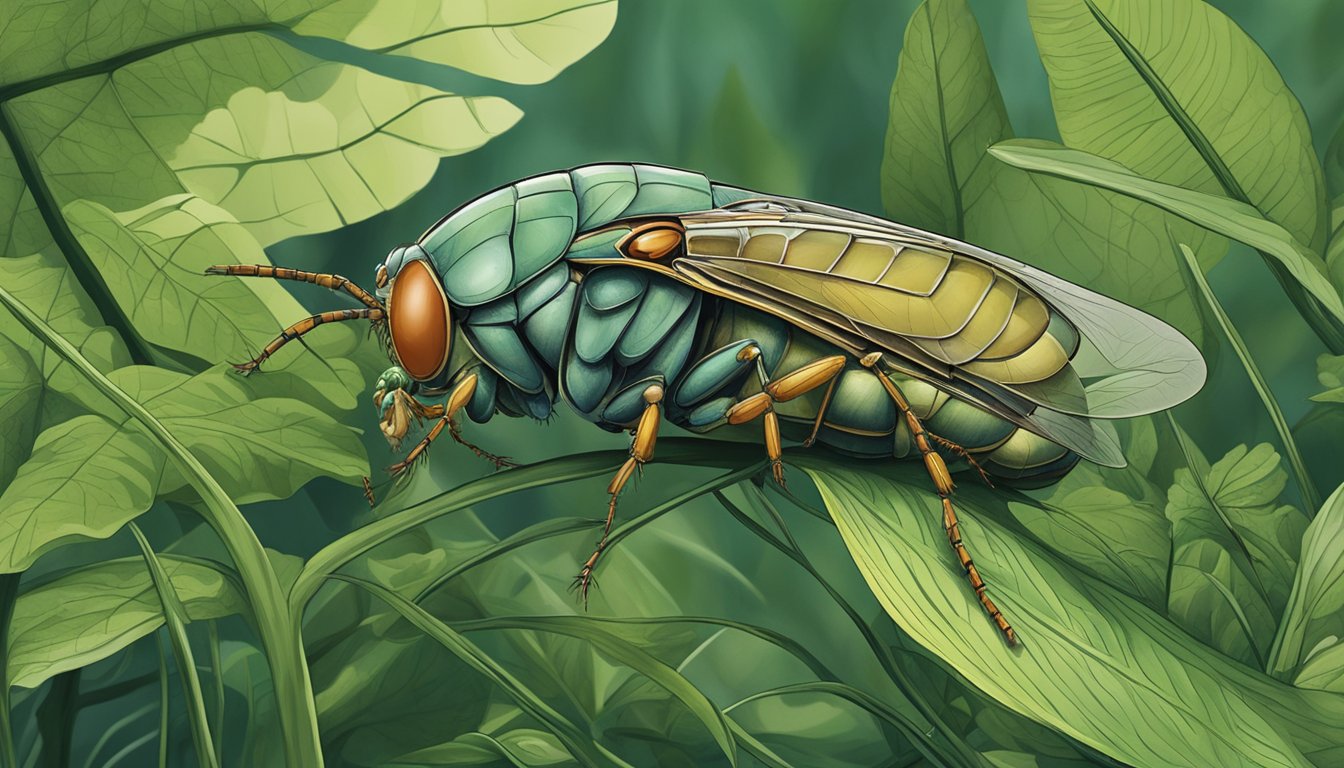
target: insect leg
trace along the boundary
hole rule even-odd
[[[1016,634],[995,604],[986,593],[987,587],[962,540],[955,510],[950,497],[955,487],[948,469],[941,456],[930,445],[927,432],[904,396],[892,381],[878,366],[882,353],[872,353],[859,360],[862,365],[872,370],[904,416],[911,434],[923,457],[926,469],[934,484],[941,499],[945,529],[948,539],[982,606],[997,626],[1009,645],[1016,645]]]
[[[267,265],[239,265],[215,265],[206,269],[206,274],[229,275],[244,277],[258,277],[309,282],[332,290],[345,292],[371,309],[383,309],[383,305],[375,297],[346,278],[334,274],[309,272]]]
[[[774,403],[786,402],[828,383],[834,386],[834,381],[845,366],[846,358],[840,355],[819,358],[772,380],[767,377],[760,359],[760,348],[753,345],[743,349],[738,358],[756,361],[763,391],[737,402],[725,413],[729,424],[743,424],[763,415],[765,428],[765,443],[774,479],[783,486],[782,446],[778,416],[774,409]],[[819,415],[812,434],[820,428]]]
[[[385,312],[380,308],[362,308],[330,311],[310,316],[285,329],[280,335],[266,346],[255,358],[245,363],[235,364],[234,368],[244,373],[250,373],[258,368],[267,359],[287,343],[302,336],[321,324],[358,319],[382,320]]]
[[[613,524],[618,496],[633,473],[653,457],[661,416],[661,405],[665,392],[661,385],[653,384],[644,390],[643,397],[646,404],[632,435],[629,456],[610,483],[607,490],[610,495],[608,512],[603,532],[594,552],[584,564],[574,582],[586,606],[589,586],[593,583],[593,571],[600,556],[604,550]]]
[[[426,453],[430,445],[442,432],[446,427],[455,441],[469,448],[477,455],[495,463],[497,467],[512,466],[508,459],[494,455],[469,443],[462,437],[455,419],[456,415],[470,400],[475,391],[478,381],[478,375],[472,372],[462,379],[449,394],[446,405],[440,406],[426,406],[411,398],[413,410],[422,417],[438,417],[438,420],[426,435],[406,456],[403,460],[389,467],[388,471],[394,476],[400,475],[409,468]]]

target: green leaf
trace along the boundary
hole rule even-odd
[[[42,380],[40,373],[25,351],[4,337],[0,335],[0,425],[4,425],[4,433],[0,437],[0,490],[4,489],[14,477],[20,466],[29,456],[36,434],[41,402]]]
[[[1301,544],[1301,554],[1290,596],[1275,638],[1267,669],[1271,674],[1306,685],[1304,678],[1319,680],[1309,686],[1344,692],[1344,658],[1341,654],[1341,639],[1344,635],[1344,486],[1330,496],[1307,528]]]
[[[125,346],[112,329],[102,325],[97,311],[88,296],[78,284],[71,270],[58,257],[35,254],[21,258],[0,259],[0,280],[15,296],[80,350],[99,370],[107,371],[130,363]],[[20,346],[41,372],[49,398],[44,397],[41,423],[50,424],[81,411],[105,412],[113,407],[109,401],[89,389],[82,377],[23,326],[9,312],[0,313],[0,334]]]
[[[985,148],[1013,135],[979,29],[965,0],[927,0],[917,8],[906,28],[897,73],[892,89],[882,169],[882,196],[884,211],[902,223],[959,238],[966,237],[966,210],[988,190],[995,168],[984,156]]]
[[[253,236],[224,210],[190,195],[176,195],[118,215],[94,202],[78,200],[66,205],[63,212],[90,258],[102,274],[114,298],[148,343],[210,363],[247,360],[274,338],[279,330],[308,313],[277,281],[203,275],[206,268],[219,263],[266,264],[270,262]],[[322,358],[298,345],[283,350],[267,363],[266,372],[287,371],[290,381],[342,409],[351,409],[364,385],[358,367],[347,358],[330,354],[337,345],[353,346],[361,335],[355,329],[335,324],[304,339]]]
[[[1310,397],[1312,401],[1323,403],[1344,403],[1344,356],[1335,356],[1323,354],[1317,357],[1317,378],[1324,391]]]
[[[996,601],[1017,631],[1022,645],[1010,650],[981,609],[947,546],[937,495],[911,470],[896,474],[902,481],[809,458],[805,463],[868,585],[890,615],[911,637],[996,701],[1128,764],[1176,766],[1231,765],[1310,765],[1290,738],[1330,739],[1320,730],[1323,714],[1297,730],[1281,731],[1290,717],[1300,717],[1291,689],[1248,677],[1251,673],[1204,647],[1144,607],[1101,582],[1067,567],[1038,547],[1001,527],[976,509],[999,502],[993,494],[965,486],[958,495],[963,535]]]
[[[1326,276],[1324,262],[1281,226],[1263,216],[1253,207],[1233,199],[1192,190],[1140,176],[1124,166],[1096,155],[1041,141],[1008,141],[991,147],[990,154],[1016,167],[1114,191],[1161,208],[1205,228],[1251,246],[1273,257],[1293,279],[1331,313],[1336,320],[1344,321],[1344,304]]]
[[[1171,577],[1169,610],[1172,617],[1196,636],[1229,655],[1264,668],[1277,620],[1288,597],[1306,518],[1292,507],[1276,503],[1287,482],[1278,454],[1266,443],[1250,449],[1239,445],[1207,470],[1177,469],[1166,512],[1173,525],[1173,571]]]
[[[1323,249],[1326,224],[1323,183],[1303,109],[1267,56],[1231,19],[1201,0],[1030,0],[1028,5],[1033,30],[1050,82],[1051,97],[1061,137],[1067,145],[1115,161],[1144,177],[1248,203],[1316,253]]]
[[[1113,489],[1092,485],[1074,487],[1066,492],[1054,494],[1046,507],[1026,503],[1010,502],[1008,508],[1021,525],[1038,541],[1087,571],[1154,607],[1164,607],[1166,600],[1166,581],[1171,545],[1169,527],[1159,510]]]
[[[386,764],[387,768],[410,768],[414,766],[497,766],[501,760],[518,768],[541,768],[548,766],[573,764],[573,758],[552,734],[533,729],[516,729],[494,736],[478,732],[464,734],[451,741],[402,755]]]
[[[39,435],[29,459],[21,466],[14,480],[0,496],[0,507],[7,511],[0,519],[0,563],[6,572],[23,570],[46,551],[75,540],[107,538],[127,522],[147,510],[153,502],[166,459],[143,434],[132,431],[99,416],[85,415],[57,424]]]
[[[142,557],[129,557],[88,565],[21,593],[15,606],[9,650],[9,679],[12,685],[33,688],[57,674],[85,666],[110,656],[163,625],[162,606]],[[247,607],[231,581],[214,568],[200,562],[163,555],[159,559],[189,617],[194,620],[217,618],[245,611]]]
[[[154,368],[133,366],[113,372],[110,378],[176,434],[233,498],[241,502],[288,497],[315,476],[333,476],[355,485],[368,470],[357,435],[326,414],[296,399],[253,398],[243,378],[216,368],[193,377]],[[185,499],[193,499],[179,470],[165,464],[165,456],[128,416],[118,423],[100,416],[84,415],[61,423],[40,434],[32,455],[0,498],[6,513],[0,520],[0,568],[21,571],[46,551],[73,540],[106,538],[150,507],[156,496],[177,492]]]
[[[1188,242],[1199,242],[1201,256],[1211,266],[1222,254],[1222,243],[1190,225],[1109,192],[1073,189],[1058,181],[1022,173],[989,160],[984,153],[991,144],[1013,136],[976,21],[964,0],[927,0],[911,19],[893,88],[882,174],[882,194],[886,213],[896,220],[952,235],[1024,261],[1163,317],[1196,340],[1203,332],[1197,311],[1181,284],[1179,266],[1163,250],[1166,226],[1174,226]]]

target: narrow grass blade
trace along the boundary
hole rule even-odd
[[[211,733],[200,680],[186,628],[189,619],[172,583],[147,539],[134,522],[127,525],[140,547],[163,608],[165,628],[171,642],[186,700],[188,721],[191,727],[194,747],[201,765],[211,768],[218,768],[215,746]]]
[[[585,641],[597,651],[637,672],[663,688],[679,700],[710,732],[731,765],[737,766],[736,743],[723,712],[715,705],[690,681],[671,667],[634,644],[601,628],[601,622],[587,617],[559,615],[497,618],[474,623],[476,629],[505,629],[535,631],[568,636]]]
[[[224,739],[225,685],[220,648],[220,640],[217,622],[213,619],[208,621],[208,636],[212,676],[212,682],[214,687],[215,701],[214,717],[211,728],[212,733],[217,735],[216,746],[216,760],[220,765],[224,765],[223,752]]]
[[[7,675],[10,622],[17,597],[21,574],[13,573],[0,575],[0,764],[8,766],[17,766],[17,759],[11,717],[8,673]]]
[[[159,740],[158,747],[158,768],[168,768],[169,733],[169,689],[167,659],[168,653],[161,635],[156,634],[156,645],[158,653],[159,703],[159,709],[160,713],[158,731]]]
[[[166,454],[172,458],[202,500],[201,514],[224,544],[245,587],[256,621],[257,631],[273,674],[286,764],[320,768],[323,762],[311,683],[296,620],[291,619],[280,583],[263,547],[237,507],[195,456],[157,419],[98,370],[77,349],[4,288],[0,287],[0,302],[27,329],[89,381],[94,388],[114,402],[160,444]]]
[[[399,534],[445,515],[521,490],[612,474],[628,456],[628,452],[612,450],[570,455],[507,470],[475,480],[377,520],[345,535],[315,553],[305,564],[290,591],[290,610],[297,617],[324,580],[355,558]],[[659,442],[658,463],[734,468],[759,463],[737,444],[728,442],[670,438]]]
[[[492,682],[512,698],[519,707],[548,727],[552,732],[581,764],[595,768],[608,762],[596,751],[592,740],[570,721],[522,683],[477,646],[450,627],[407,599],[377,584],[339,574],[334,574],[330,577],[353,584],[385,602],[413,625],[438,642]]]
[[[1239,333],[1231,322],[1211,288],[1191,249],[1185,245],[1178,243],[1177,247],[1203,297],[1234,350],[1264,406],[1278,434],[1307,508],[1313,512],[1319,509],[1321,501],[1306,469],[1305,464],[1280,407]]]

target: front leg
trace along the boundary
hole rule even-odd
[[[399,462],[387,469],[395,477],[401,475],[425,455],[430,445],[446,427],[455,441],[467,447],[477,455],[490,461],[498,467],[514,466],[507,458],[494,455],[470,443],[463,438],[455,419],[460,410],[471,400],[479,380],[477,374],[471,372],[461,380],[450,393],[445,405],[426,406],[402,389],[393,390],[391,396],[395,399],[388,409],[388,416],[379,424],[391,443],[405,434],[410,414],[418,419],[437,418],[436,422],[423,439]]]

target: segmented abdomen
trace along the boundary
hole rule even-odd
[[[892,376],[929,432],[963,447],[993,477],[1026,486],[1048,484],[1069,471],[1078,462],[1078,455],[1040,436],[912,377]],[[896,407],[872,372],[851,359],[838,381],[826,410],[818,441],[845,453],[868,458],[915,458],[919,456],[904,420],[897,418]],[[715,349],[742,339],[754,339],[761,348],[768,376],[776,377],[822,357],[841,353],[839,349],[776,317],[730,302],[721,302],[702,349]],[[776,406],[788,438],[801,440],[809,435],[825,397],[825,387]],[[748,377],[734,396],[744,398],[761,390],[757,377]],[[944,446],[935,445],[951,461],[957,457]],[[760,429],[755,424],[745,429]]]

